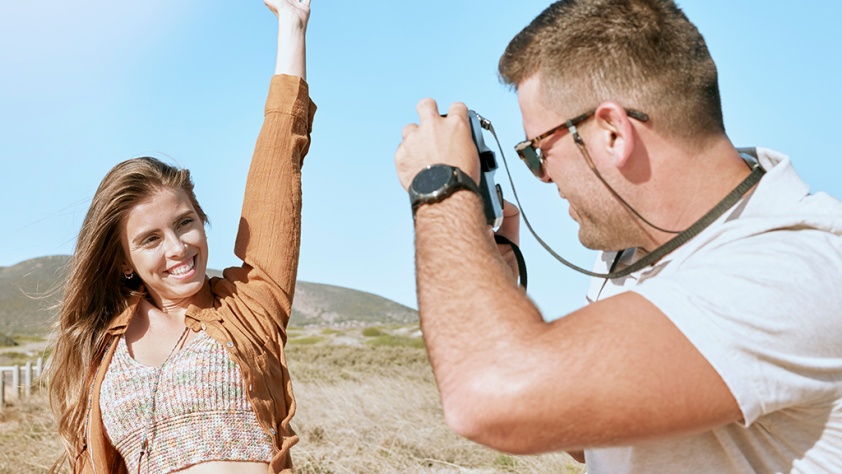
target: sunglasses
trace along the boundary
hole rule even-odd
[[[591,117],[595,114],[596,108],[571,119],[567,120],[562,124],[547,131],[531,139],[526,140],[519,143],[515,146],[515,150],[530,170],[537,178],[542,179],[545,175],[545,158],[540,151],[540,141],[551,136],[560,131],[566,130],[573,134],[576,133],[576,126]],[[642,112],[631,109],[624,109],[628,116],[642,122],[648,122],[649,116]]]

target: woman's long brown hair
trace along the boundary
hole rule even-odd
[[[66,464],[72,465],[80,445],[87,403],[88,389],[103,354],[107,341],[107,329],[112,319],[126,308],[131,295],[142,288],[138,278],[126,280],[121,271],[122,263],[126,260],[121,243],[122,222],[132,209],[162,189],[183,189],[202,221],[207,223],[207,217],[196,200],[189,171],[177,168],[150,157],[141,157],[125,161],[112,168],[99,185],[78,235],[75,251],[71,259],[60,305],[55,348],[47,368],[50,404],[66,449],[53,466],[50,472],[57,472]]]

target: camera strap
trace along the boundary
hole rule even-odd
[[[526,263],[520,248],[510,240],[504,236],[495,234],[494,237],[497,244],[509,245],[513,252],[517,261],[520,285],[525,291],[527,288],[527,274]]]
[[[758,162],[745,154],[740,153],[752,171],[745,179],[715,206],[692,225],[647,255],[631,265],[617,272],[599,273],[584,269],[566,260],[550,248],[536,233],[528,220],[515,188],[509,167],[498,138],[490,121],[484,120],[483,127],[489,130],[494,137],[503,160],[515,199],[526,226],[542,247],[563,264],[574,270],[592,277],[611,279],[623,277],[654,264],[662,258],[693,238],[737,203],[753,186],[759,182],[765,172]]]

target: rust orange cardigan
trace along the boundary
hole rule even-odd
[[[289,425],[296,407],[283,348],[286,341],[286,328],[290,315],[296,279],[300,241],[301,187],[301,165],[309,147],[315,105],[309,98],[307,82],[298,77],[279,75],[272,78],[265,108],[264,124],[258,137],[248,176],[242,212],[234,252],[243,262],[243,266],[224,269],[222,278],[215,277],[208,280],[185,315],[186,325],[194,331],[202,330],[224,346],[242,370],[248,398],[264,431],[274,445],[275,451],[268,473],[292,473],[290,449],[299,439]],[[110,341],[97,368],[85,386],[92,386],[85,426],[80,428],[73,471],[81,473],[126,473],[125,463],[109,441],[102,423],[99,401],[100,386],[116,346],[115,340],[123,335],[134,313],[140,297],[134,297],[126,310],[114,318],[108,330]]]

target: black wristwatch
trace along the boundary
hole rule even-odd
[[[408,190],[414,215],[420,205],[442,201],[459,189],[468,189],[481,196],[480,191],[473,179],[466,174],[459,168],[443,164],[434,164],[426,167],[415,176]]]

